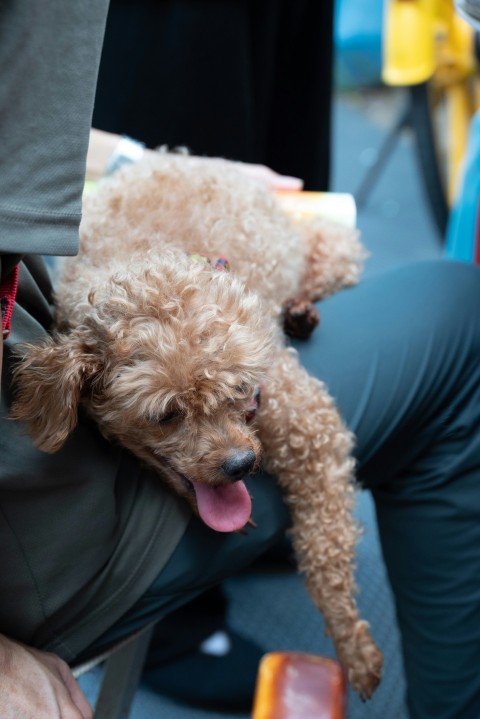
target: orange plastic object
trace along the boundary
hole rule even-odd
[[[344,672],[338,663],[331,659],[306,653],[286,652],[273,652],[265,655],[260,664],[258,675],[252,719],[345,719],[347,690]]]

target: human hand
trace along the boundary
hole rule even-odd
[[[270,168],[264,165],[239,162],[232,163],[241,171],[250,176],[263,182],[272,190],[287,190],[292,191],[296,190],[300,191],[303,187],[303,181],[299,178],[283,175],[276,172]]]
[[[55,654],[39,651],[0,635],[0,719],[92,719],[93,715],[92,709],[76,681],[68,665]]]
[[[243,173],[266,184],[273,191],[285,190],[292,191],[300,191],[303,187],[303,180],[299,178],[284,175],[280,174],[263,164],[251,163],[229,160],[221,158],[208,157],[200,157],[193,155],[184,155],[193,165],[197,161],[203,162],[207,161],[213,164],[225,164],[236,168]]]

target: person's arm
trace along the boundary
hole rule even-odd
[[[56,655],[37,650],[0,635],[0,719],[92,719],[93,715],[92,709],[75,679],[68,665]]]
[[[87,157],[86,176],[86,180],[95,180],[105,174],[110,160],[121,138],[119,135],[91,128]]]

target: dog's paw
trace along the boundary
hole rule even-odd
[[[383,656],[368,633],[367,623],[362,621],[357,624],[355,635],[355,645],[353,651],[349,652],[348,664],[346,668],[349,680],[352,687],[359,695],[363,701],[371,698],[380,681],[382,672],[383,662]]]
[[[309,300],[294,298],[285,302],[282,309],[284,330],[287,335],[303,339],[307,339],[320,321],[320,315],[317,309]]]

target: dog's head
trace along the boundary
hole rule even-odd
[[[46,452],[57,452],[77,424],[78,405],[82,404],[107,438],[114,439],[155,468],[179,494],[186,498],[207,524],[218,531],[232,531],[244,525],[250,517],[250,498],[241,478],[258,466],[261,449],[253,427],[247,420],[255,390],[263,379],[273,352],[275,329],[255,294],[246,292],[241,282],[228,273],[212,270],[205,264],[179,254],[167,252],[160,257],[151,257],[126,272],[116,272],[104,283],[92,289],[83,306],[75,309],[75,326],[41,344],[19,347],[20,361],[15,371],[16,397],[12,411],[13,418],[24,421],[36,445]]]

